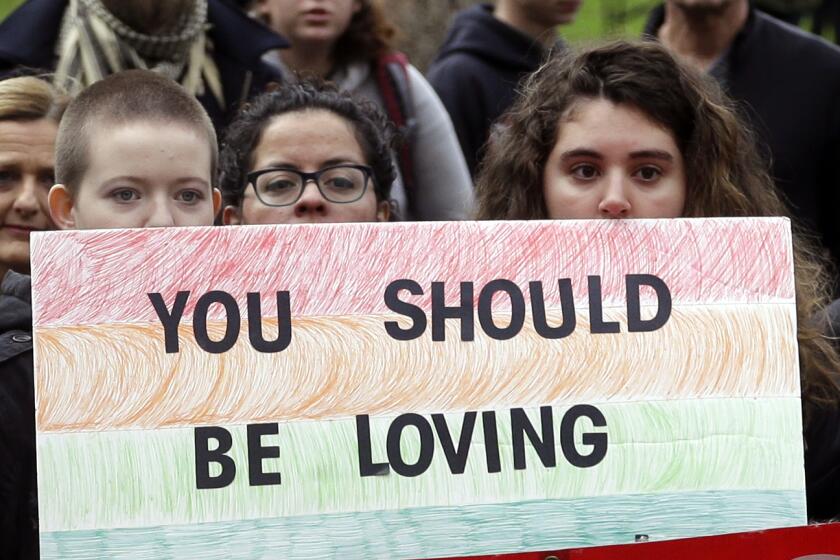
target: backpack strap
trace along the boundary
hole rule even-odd
[[[412,134],[416,125],[410,79],[408,71],[409,61],[405,54],[397,51],[393,51],[380,56],[375,62],[375,73],[378,86],[384,101],[386,114],[396,127],[401,137],[401,144],[397,155],[402,178],[408,200],[411,204],[415,190],[415,178],[413,161],[411,153]]]

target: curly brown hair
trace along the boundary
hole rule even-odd
[[[376,0],[360,0],[360,8],[353,16],[346,31],[338,39],[333,49],[334,62],[339,65],[361,60],[368,60],[373,61],[392,50],[392,41],[395,35],[395,28],[387,19],[383,9]]]
[[[783,216],[788,213],[767,171],[768,166],[757,150],[752,132],[739,119],[732,104],[712,80],[677,62],[667,50],[657,43],[620,41],[574,53],[562,53],[550,59],[524,83],[518,99],[492,133],[477,181],[478,219],[548,219],[543,190],[543,175],[546,162],[557,140],[565,116],[582,100],[601,99],[634,107],[671,132],[683,156],[686,168],[686,202],[683,215],[689,217]],[[813,238],[794,225],[794,259],[802,387],[806,424],[816,406],[835,406],[840,403],[840,390],[833,379],[840,371],[840,358],[820,327],[820,318],[829,300],[830,287],[827,264]]]

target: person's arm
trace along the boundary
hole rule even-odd
[[[472,181],[448,113],[431,86],[416,68],[408,66],[416,124],[410,139],[414,172],[413,192],[407,194],[412,202],[412,214],[416,220],[457,220],[469,218],[472,214],[474,199]]]
[[[35,462],[34,393],[32,379],[32,350],[27,351],[0,361],[0,458],[0,502],[3,506],[0,512],[0,558],[37,558],[38,543]],[[11,344],[8,333],[3,333],[0,344]]]

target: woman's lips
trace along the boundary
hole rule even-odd
[[[37,228],[25,226],[9,225],[3,226],[3,230],[7,232],[11,237],[22,239],[29,239],[31,232],[36,231],[44,231],[40,228]]]
[[[303,19],[309,22],[315,22],[319,23],[329,21],[331,14],[330,12],[324,9],[315,9],[309,10],[303,13]]]

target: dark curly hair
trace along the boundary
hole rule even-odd
[[[393,126],[375,105],[370,102],[338,90],[336,86],[317,80],[308,80],[297,83],[284,85],[273,91],[258,96],[242,108],[227,129],[224,139],[221,157],[221,187],[226,204],[240,205],[247,181],[246,174],[253,170],[253,154],[272,117],[293,112],[312,110],[323,110],[331,112],[347,121],[351,125],[368,165],[372,168],[375,194],[378,201],[388,200],[396,174],[391,154],[394,140]]]

